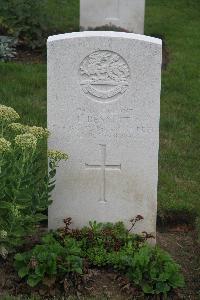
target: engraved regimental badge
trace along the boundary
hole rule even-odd
[[[94,100],[101,102],[107,102],[115,100],[119,96],[123,94],[128,88],[129,84],[130,73],[128,65],[124,59],[118,54],[114,52],[106,50],[100,50],[92,53],[83,59],[80,65],[80,82],[83,92],[87,95]]]

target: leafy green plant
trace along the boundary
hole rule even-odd
[[[61,239],[65,238],[67,236],[75,237],[81,244],[82,254],[88,261],[91,265],[98,266],[109,266],[114,268],[127,274],[131,281],[142,289],[145,294],[166,294],[173,289],[184,285],[184,279],[180,272],[180,266],[174,262],[172,258],[164,251],[157,247],[153,247],[146,243],[147,240],[153,237],[145,232],[141,235],[131,233],[131,231],[137,222],[143,219],[143,217],[139,215],[131,220],[131,226],[129,230],[127,230],[122,222],[119,222],[115,224],[109,223],[105,223],[89,222],[89,226],[78,230],[70,230],[69,226],[71,222],[70,218],[64,220],[65,224],[65,228],[59,231],[59,235]]]
[[[46,163],[46,155],[42,152],[49,134],[47,130],[40,127],[23,125],[19,123],[12,123],[20,118],[18,113],[10,107],[0,105],[0,126],[1,130],[0,135],[0,219],[0,255],[6,257],[9,251],[13,251],[16,247],[23,243],[25,237],[34,232],[38,223],[46,218],[45,212],[48,206],[51,202],[51,192],[55,186],[55,180],[56,170],[58,163],[61,159],[67,160],[67,155],[58,151],[52,150],[48,152],[49,160],[49,173],[40,168],[42,164]]]
[[[137,249],[132,248],[129,243],[128,247],[124,247],[117,253],[111,253],[108,258],[108,262],[116,268],[116,269],[125,271],[129,278],[137,285],[141,287],[144,293],[151,294],[161,294],[159,293],[167,294],[170,290],[175,288],[184,286],[184,281],[183,277],[180,273],[180,266],[174,262],[172,258],[164,251],[156,247],[152,247],[146,243],[141,247]]]
[[[14,58],[16,53],[15,50],[16,43],[16,39],[12,38],[13,37],[4,36],[0,36],[0,61],[4,61],[2,62],[8,61]]]
[[[112,267],[128,276],[130,280],[146,294],[161,294],[166,295],[175,288],[184,286],[184,279],[180,272],[180,268],[166,252],[157,247],[150,246],[146,241],[151,236],[146,233],[142,235],[134,234],[127,230],[121,221],[115,224],[109,223],[104,223],[90,222],[88,227],[80,229],[70,229],[71,218],[64,219],[65,227],[49,234],[44,237],[41,244],[36,246],[30,251],[16,255],[14,264],[21,278],[27,277],[27,282],[30,286],[34,286],[47,279],[55,281],[62,278],[68,274],[72,278],[73,273],[83,274],[83,258],[87,265],[103,267],[102,266]],[[138,216],[131,221],[132,224],[131,229],[137,221],[141,220],[142,216]]]
[[[126,243],[129,239],[136,243],[141,243],[145,241],[149,237],[144,232],[144,236],[134,234],[134,235],[130,233],[135,223],[143,219],[143,217],[139,215],[131,220],[131,227],[128,231],[122,221],[114,224],[112,223],[98,223],[95,221],[90,221],[88,227],[86,226],[79,230],[75,229],[70,230],[71,218],[64,219],[65,228],[59,230],[61,238],[69,235],[74,237],[77,239],[82,241],[83,247],[86,251],[89,247],[93,246],[96,247],[103,246],[103,248],[111,250],[111,249],[116,251]]]
[[[0,0],[0,6],[1,16],[3,24],[8,28],[8,32],[17,38],[20,42],[33,49],[40,48],[44,46],[47,35],[47,27],[48,21],[44,13],[43,14],[45,2],[44,0],[40,1],[24,0]]]
[[[23,253],[19,253],[15,255],[15,261],[14,265],[18,272],[19,277],[23,278],[26,277],[27,279],[27,283],[32,287],[36,286],[40,282],[48,278],[58,279],[59,276],[63,276],[67,274],[75,273],[82,274],[82,258],[80,257],[81,249],[78,242],[74,239],[69,237],[65,238],[63,245],[54,238],[52,234],[47,234],[42,240],[42,245],[36,245],[31,251]]]

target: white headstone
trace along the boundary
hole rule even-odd
[[[145,0],[80,0],[80,26],[83,30],[87,30],[93,28],[100,27],[106,25],[113,25],[134,33],[140,34],[144,34],[144,24],[145,4]]]
[[[48,128],[52,132],[49,144],[50,148],[63,150],[69,154],[68,162],[62,163],[57,172],[56,188],[53,194],[53,203],[49,210],[49,228],[56,228],[62,225],[62,220],[67,217],[72,217],[75,228],[88,224],[89,219],[101,222],[109,222],[123,221],[129,227],[129,220],[137,215],[142,215],[145,219],[139,222],[135,228],[136,232],[146,231],[155,234],[156,228],[157,194],[158,164],[160,90],[161,72],[161,40],[154,38],[128,33],[106,32],[82,32],[53,36],[48,38]]]

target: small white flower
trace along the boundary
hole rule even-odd
[[[26,134],[17,135],[15,138],[15,144],[20,148],[23,150],[35,150],[37,145],[37,139],[33,134],[29,133],[24,133]]]
[[[46,128],[34,126],[30,127],[29,128],[29,132],[35,136],[35,137],[39,139],[48,138],[49,134],[49,132]]]
[[[0,233],[0,238],[5,239],[7,236],[7,231],[3,230],[1,230]]]
[[[7,249],[3,246],[1,246],[0,249],[0,254],[5,260],[6,258],[8,254],[8,253]]]
[[[16,218],[21,216],[20,211],[17,206],[14,206],[14,204],[11,208],[12,213],[15,218],[16,216]]]
[[[9,152],[11,149],[11,143],[4,138],[0,138],[0,154],[7,152]]]
[[[51,160],[56,161],[65,160],[65,162],[68,158],[68,155],[66,153],[56,150],[49,150],[48,152],[48,156]]]
[[[29,126],[21,124],[22,123],[10,123],[8,127],[17,134],[22,134],[28,132],[29,128]]]
[[[0,122],[3,123],[10,123],[20,118],[19,114],[12,108],[10,107],[8,107],[4,105],[0,105]]]

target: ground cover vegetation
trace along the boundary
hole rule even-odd
[[[166,295],[171,291],[176,288],[184,286],[184,279],[180,272],[180,266],[173,261],[169,254],[157,247],[150,246],[145,242],[151,237],[146,233],[140,236],[132,233],[124,227],[123,223],[119,222],[115,224],[109,223],[104,224],[95,222],[90,222],[88,226],[81,229],[70,229],[71,219],[69,218],[64,220],[66,226],[57,231],[48,233],[42,238],[41,242],[28,251],[15,254],[14,265],[20,277],[25,279],[30,286],[34,287],[41,283],[53,286],[64,280],[66,287],[66,281],[70,282],[64,292],[72,292],[72,288],[77,288],[87,276],[89,267],[111,267],[127,275],[130,281],[136,286],[138,296],[142,292],[145,294],[161,294]],[[138,216],[131,221],[134,223],[144,218]]]

